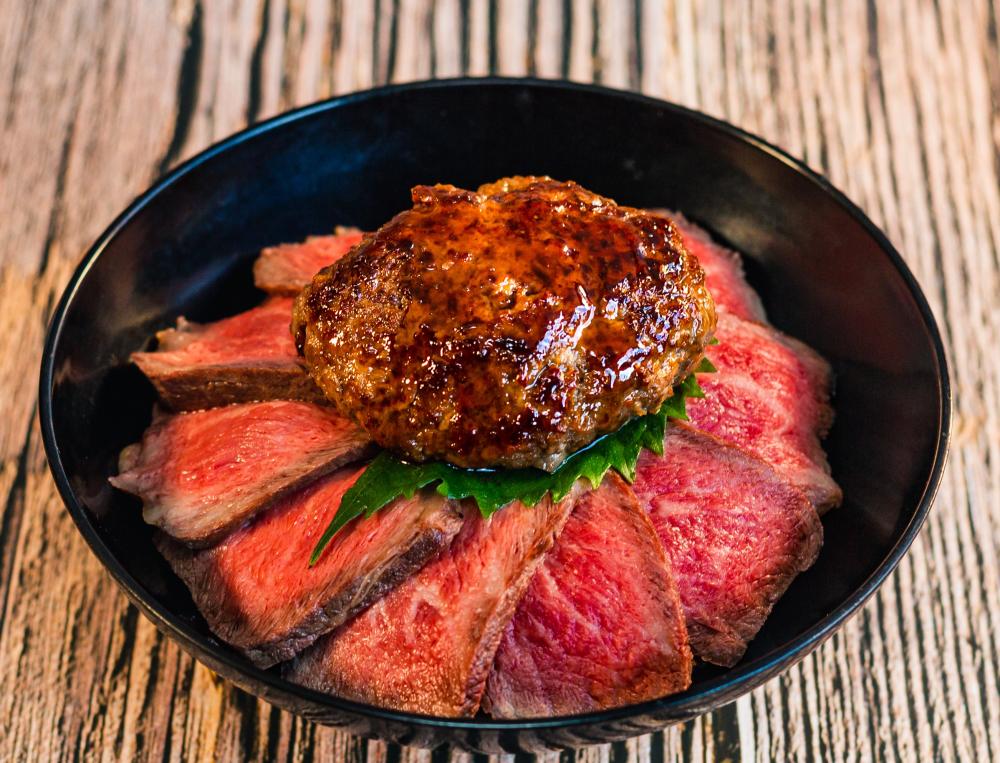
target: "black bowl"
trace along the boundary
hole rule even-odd
[[[55,481],[80,532],[132,601],[160,628],[209,667],[255,695],[304,716],[366,735],[425,747],[447,742],[485,751],[577,746],[627,737],[695,716],[731,701],[804,657],[858,609],[895,567],[920,527],[935,493],[947,450],[951,399],[945,357],[933,316],[910,272],[883,234],[827,181],[772,146],[727,124],[661,101],[595,87],[524,80],[459,80],[384,88],[322,102],[259,124],[209,149],[172,172],[132,204],[95,243],[72,278],[56,311],[46,342],[40,388],[41,424]],[[411,185],[444,181],[467,187],[510,174],[542,174],[571,179],[629,205],[678,209],[748,256],[749,275],[777,326],[811,344],[833,363],[837,375],[836,422],[827,444],[834,475],[845,491],[845,504],[825,517],[826,542],[818,563],[794,582],[736,668],[698,668],[689,692],[613,711],[531,721],[453,720],[389,711],[310,691],[254,666],[209,633],[186,591],[156,552],[134,502],[107,486],[120,448],[138,438],[150,418],[153,390],[127,362],[128,354],[181,313],[198,320],[213,320],[249,306],[260,298],[252,286],[249,263],[261,247],[350,224],[371,229],[408,204]]]

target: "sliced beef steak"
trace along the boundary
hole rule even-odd
[[[768,465],[742,450],[677,423],[668,428],[662,457],[645,451],[640,458],[633,489],[648,512],[670,560],[684,610],[691,646],[696,655],[711,663],[730,667],[738,661],[777,601],[797,574],[814,563],[822,543],[822,526],[816,512],[804,496]]]
[[[300,361],[289,330],[292,302],[291,298],[275,297],[252,309],[213,323],[201,325],[179,319],[176,328],[159,331],[157,351],[132,353],[131,359],[151,381],[165,404],[173,410],[192,410],[233,403],[272,399],[297,399],[320,403],[325,402],[325,398],[308,375]]]
[[[707,354],[718,369],[718,373],[698,376],[706,397],[702,399],[689,399],[687,407],[691,425],[741,447],[763,459],[806,495],[820,513],[840,504],[842,492],[830,475],[830,467],[820,441],[832,423],[833,413],[829,403],[832,375],[829,365],[810,348],[770,327],[742,320],[732,315],[720,313],[716,336],[720,343],[708,349]]]
[[[650,210],[671,219],[679,229],[684,244],[688,251],[698,259],[705,273],[705,283],[715,302],[716,307],[745,319],[766,322],[766,316],[762,303],[757,293],[746,281],[741,255],[716,243],[705,230],[687,220],[683,215],[665,210]]]
[[[160,534],[156,543],[179,577],[184,581],[213,633],[243,651],[254,663],[265,667],[290,658],[325,632],[335,628],[407,578],[447,544],[463,524],[457,506],[432,492],[401,499],[372,517],[346,526],[335,536],[315,567],[308,566],[311,550],[336,512],[344,492],[363,470],[349,466],[288,497],[213,548],[194,552]]]
[[[533,508],[513,503],[485,521],[474,508],[468,512],[464,527],[445,552],[366,611],[297,657],[287,674],[291,680],[336,695],[389,708],[450,717],[469,716],[477,711],[498,643],[539,562],[551,546],[570,512],[573,495],[556,505],[544,501]]]
[[[291,400],[233,405],[201,411],[158,416],[144,434],[142,441],[123,449],[119,462],[120,474],[109,479],[113,485],[143,499],[143,518],[178,540],[195,547],[213,543],[288,492],[344,464],[364,456],[370,445],[366,434],[328,408]]]
[[[321,269],[334,263],[361,241],[363,233],[355,228],[338,228],[335,235],[313,236],[300,243],[284,244],[263,249],[254,265],[254,280],[257,287],[271,294],[287,296],[295,296]]]
[[[555,546],[542,562],[502,639],[488,682],[482,706],[492,715],[503,718],[521,718],[589,712],[649,700],[683,690],[690,684],[692,659],[678,594],[660,539],[630,488],[616,474],[607,476],[599,489],[581,496]]]

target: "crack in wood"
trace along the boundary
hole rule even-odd
[[[248,124],[253,124],[258,120],[261,100],[262,76],[262,65],[264,52],[269,32],[271,0],[262,0],[260,15],[260,30],[252,53],[250,65],[249,91],[247,98],[246,120]]]
[[[41,248],[41,253],[36,270],[39,278],[44,274],[48,267],[53,247],[58,239],[60,219],[64,212],[64,200],[68,171],[75,140],[80,103],[79,91],[74,98],[64,138],[60,149],[59,160],[56,172],[56,181],[45,238]]]
[[[15,461],[15,475],[4,501],[4,508],[0,521],[0,575],[0,629],[8,611],[10,586],[15,558],[13,546],[20,532],[27,481],[28,459],[32,436],[32,428],[28,427],[25,438]]]
[[[163,175],[175,164],[185,146],[194,116],[199,86],[204,40],[203,17],[203,6],[200,0],[195,1],[186,34],[186,41],[180,65],[176,92],[177,112],[173,133],[167,148],[157,164],[158,174]]]

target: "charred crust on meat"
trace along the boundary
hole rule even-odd
[[[412,193],[414,207],[397,215],[334,265],[321,271],[298,297],[293,314],[293,335],[314,380],[336,407],[363,427],[381,445],[414,460],[442,459],[463,467],[556,467],[567,455],[635,416],[656,410],[703,351],[715,328],[715,312],[699,263],[687,251],[670,220],[614,203],[575,184],[542,177],[513,177],[469,191],[448,185],[416,186]]]

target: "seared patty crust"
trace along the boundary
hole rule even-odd
[[[445,460],[461,467],[557,467],[566,456],[637,415],[655,411],[700,358],[715,329],[715,308],[698,261],[687,252],[670,220],[616,204],[575,184],[544,177],[511,177],[468,191],[450,185],[418,186],[412,190],[413,206],[364,239],[337,263],[321,271],[296,299],[291,329],[311,375],[340,412],[358,423],[380,445],[413,460]]]

